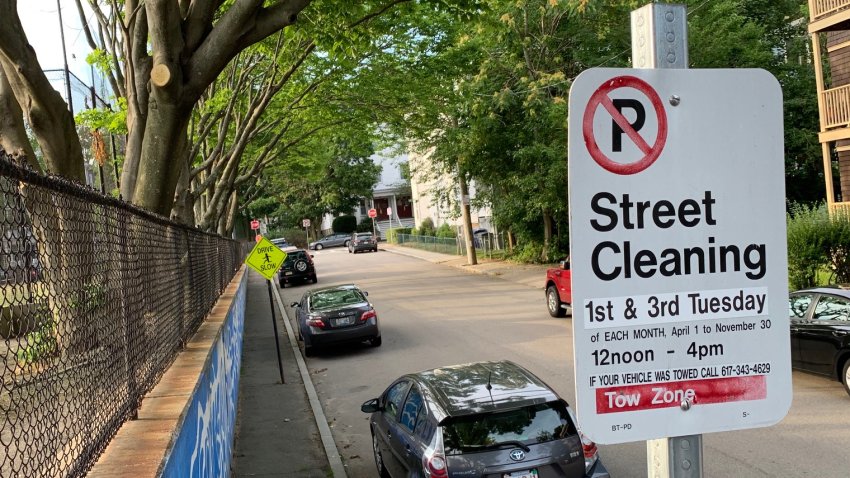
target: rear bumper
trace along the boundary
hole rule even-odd
[[[376,337],[380,337],[380,332],[376,320],[373,318],[368,320],[366,324],[342,329],[332,330],[334,329],[325,330],[314,327],[308,327],[309,331],[304,337],[306,345],[314,345],[319,346],[340,343],[361,342]]]
[[[350,246],[352,250],[356,251],[371,250],[376,250],[377,248],[377,243],[373,244],[362,244],[352,245]]]
[[[610,478],[609,472],[604,466],[601,461],[602,460],[597,460],[593,467],[589,471],[586,476],[589,478]]]

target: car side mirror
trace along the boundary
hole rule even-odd
[[[561,269],[565,270],[569,270],[570,268],[570,262],[566,260],[562,260],[561,262],[560,260],[560,265]]]
[[[290,305],[292,308],[299,307],[300,304],[297,302],[292,302]]]
[[[369,295],[367,291],[363,291],[361,292],[365,295],[363,296],[367,296]]]
[[[381,411],[380,403],[378,398],[374,398],[365,402],[361,406],[361,411],[365,413],[372,413],[376,412]]]
[[[310,257],[312,258],[316,257],[312,254],[310,254]]]

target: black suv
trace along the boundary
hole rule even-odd
[[[596,445],[580,433],[570,406],[541,380],[525,369],[509,361],[499,361],[449,366],[402,376],[391,384],[381,396],[363,403],[360,410],[371,414],[370,425],[374,456],[379,476],[399,478],[409,476],[483,478],[577,478],[581,477],[608,478],[609,474],[598,458]]]
[[[287,255],[279,272],[279,281],[282,288],[295,281],[308,281],[317,282],[317,278],[314,264],[312,260],[312,256],[302,249],[291,249],[285,251]]]

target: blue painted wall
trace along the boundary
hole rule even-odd
[[[248,273],[244,273],[240,284],[219,336],[213,346],[209,360],[203,370],[187,413],[167,456],[161,477],[229,477],[237,409],[247,282]]]

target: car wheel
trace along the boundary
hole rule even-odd
[[[379,336],[377,337],[375,337],[369,340],[371,346],[376,347],[377,347],[381,346],[382,342],[382,338]]]
[[[850,358],[845,363],[843,367],[842,382],[847,393],[850,394]]]
[[[305,345],[304,350],[304,355],[307,357],[311,357],[315,355],[314,347]]]
[[[313,275],[312,277],[311,275],[311,279],[314,284],[318,283],[317,282],[317,276]]]
[[[348,252],[351,253],[352,253],[352,249],[350,248],[348,248]]]
[[[373,431],[372,440],[373,452],[377,469],[379,474],[380,478],[389,478],[389,474],[384,465],[383,462],[381,453],[379,449],[379,445],[377,437],[375,436]]]
[[[316,250],[321,250],[323,249],[323,245],[321,244],[317,244],[315,247]]]
[[[284,289],[286,288],[287,284],[287,282],[282,280],[280,282],[280,287]]]
[[[346,240],[344,244],[345,247],[348,248],[350,243],[350,240]]]
[[[564,317],[565,311],[561,306],[562,303],[558,295],[557,289],[553,286],[548,286],[546,295],[547,301],[547,306],[549,313],[552,317]]]

